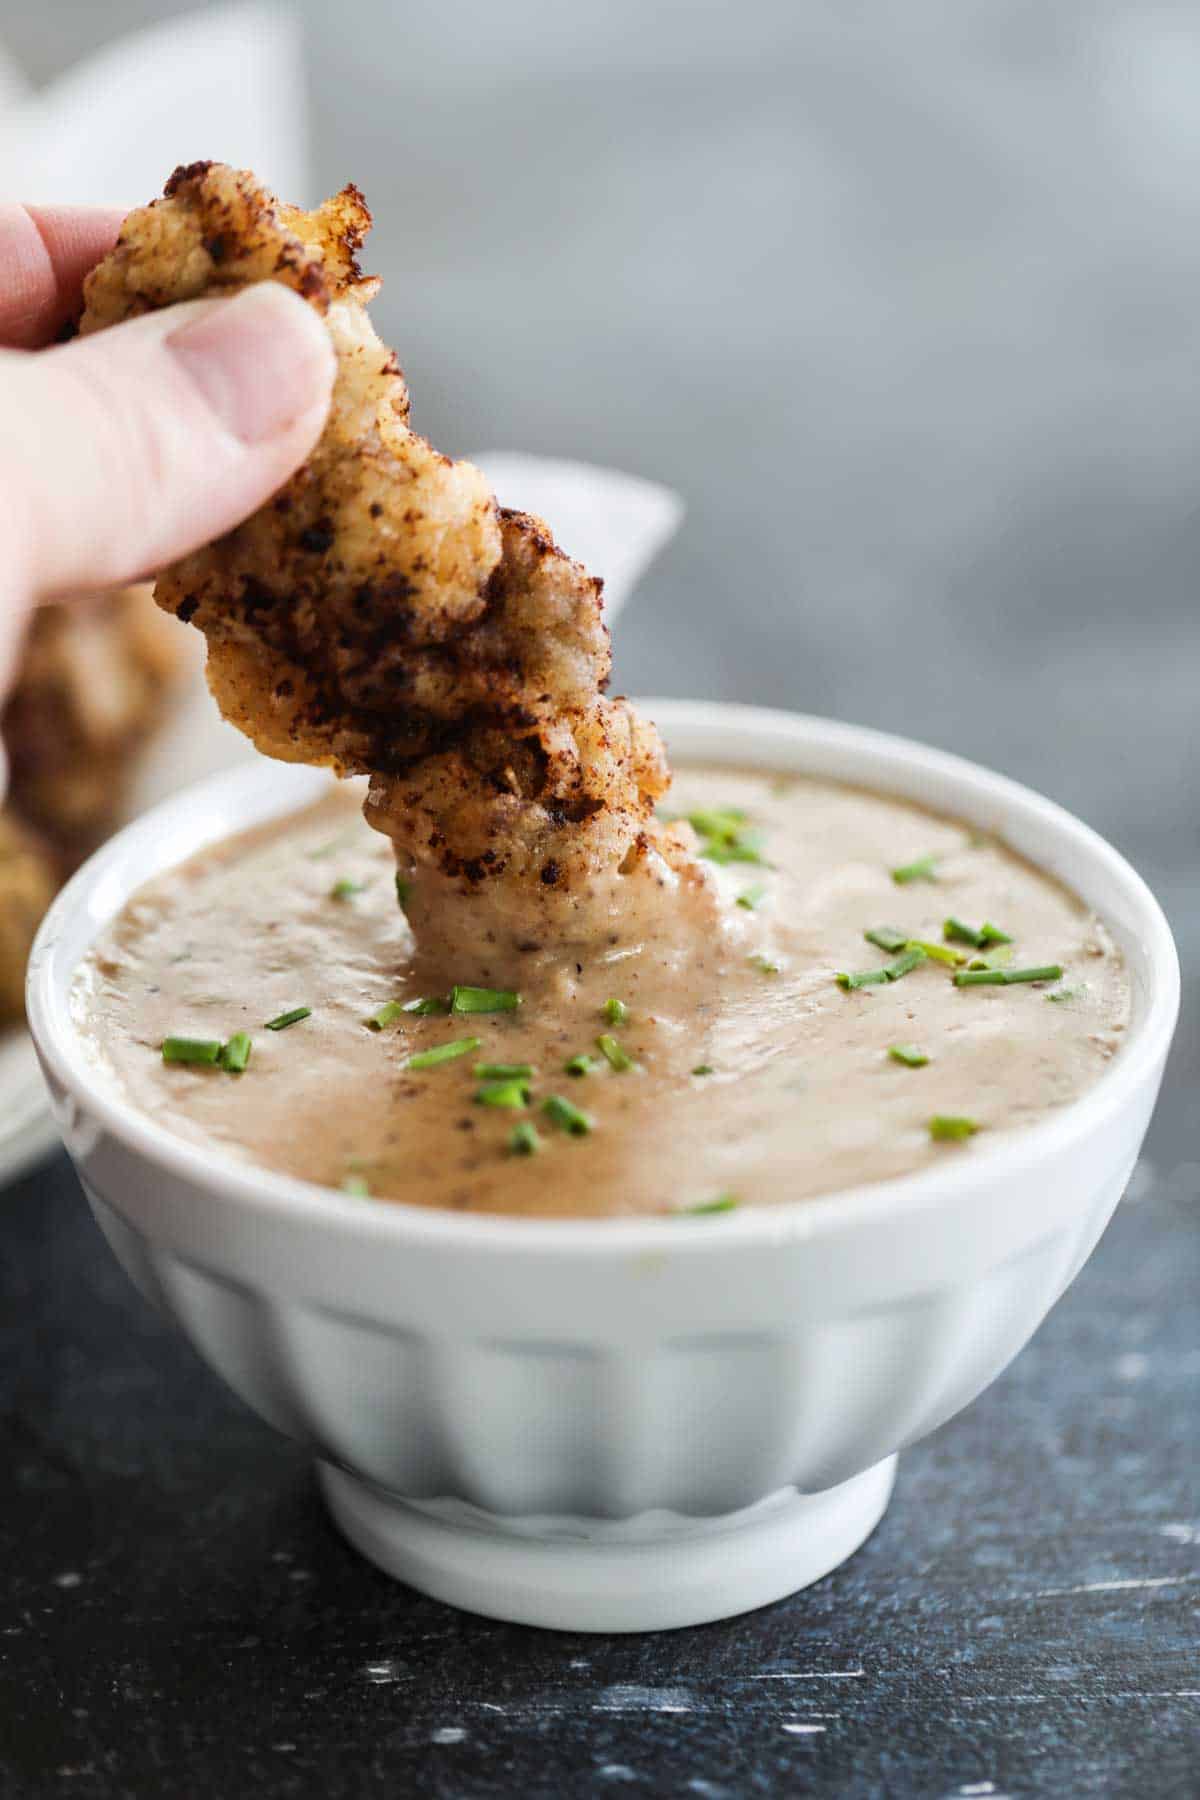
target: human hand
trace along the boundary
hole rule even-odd
[[[0,695],[6,690],[24,619],[36,600],[69,591],[112,587],[152,571],[227,530],[258,507],[297,467],[320,436],[335,372],[333,351],[321,319],[294,293],[273,281],[245,289],[232,299],[203,300],[155,312],[87,338],[46,349],[78,310],[84,274],[111,248],[120,226],[120,213],[0,205]]]

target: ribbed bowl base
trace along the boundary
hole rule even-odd
[[[334,1519],[348,1540],[380,1569],[441,1601],[503,1621],[570,1631],[625,1632],[682,1627],[728,1618],[787,1596],[828,1574],[859,1547],[883,1516],[893,1487],[896,1463],[894,1455],[835,1488],[810,1496],[786,1489],[741,1512],[704,1520],[658,1511],[614,1523],[566,1517],[506,1518],[451,1501],[415,1502],[398,1499],[330,1464],[318,1464],[318,1479]]]

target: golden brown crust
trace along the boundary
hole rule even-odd
[[[326,313],[333,293],[343,288],[377,285],[361,276],[356,256],[373,221],[362,195],[351,183],[312,214],[277,203],[252,176],[209,161],[178,167],[165,184],[164,198],[128,216],[113,251],[85,278],[82,332],[90,331],[172,303],[237,291],[255,280],[274,279],[299,291],[318,311]]]
[[[459,736],[455,743],[375,785],[367,816],[406,846],[416,862],[439,863],[445,872],[474,885],[500,874],[544,888],[566,887],[598,862],[618,866],[656,800],[669,786],[669,771],[655,730],[620,699],[605,700],[515,733],[481,725]]]

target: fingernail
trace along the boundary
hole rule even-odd
[[[265,281],[212,304],[165,340],[213,411],[236,437],[248,445],[278,436],[328,396],[333,377],[334,353],[323,321],[302,299],[278,283]]]

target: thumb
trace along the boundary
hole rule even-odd
[[[218,535],[252,512],[290,475],[315,444],[327,413],[334,372],[334,354],[324,322],[305,302],[278,283],[263,282],[227,299],[200,301],[155,312],[59,348],[34,354],[0,353],[0,511],[8,515],[9,577],[17,576],[18,599],[115,585],[161,566]]]

